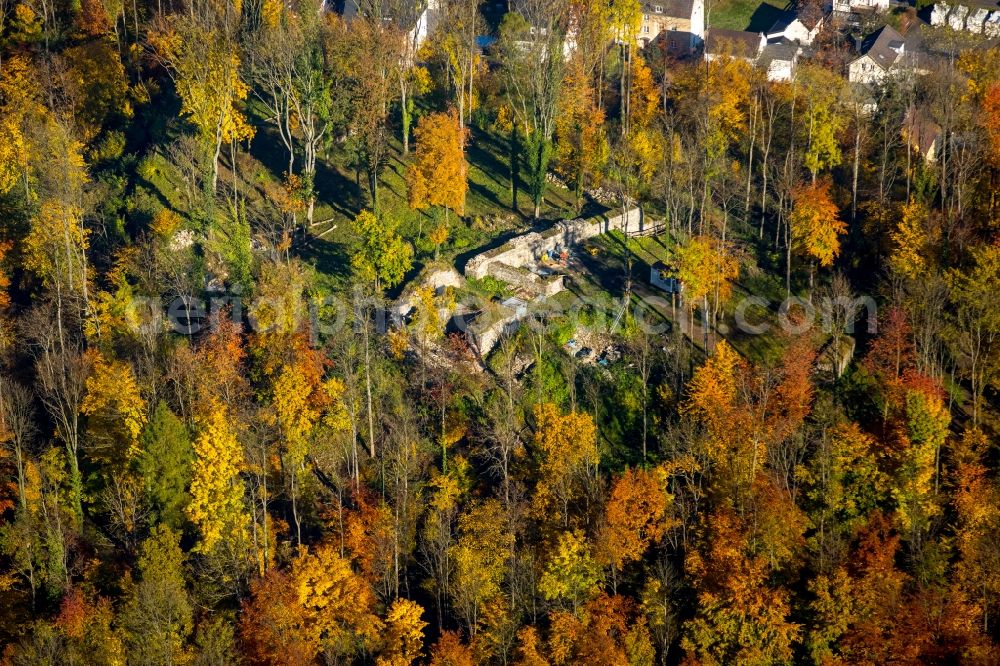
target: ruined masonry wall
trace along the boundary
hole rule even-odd
[[[605,215],[594,218],[569,220],[558,222],[544,232],[531,232],[515,237],[500,247],[477,255],[468,261],[464,268],[465,276],[481,279],[490,273],[490,265],[497,262],[517,267],[532,263],[547,252],[551,253],[558,247],[569,247],[601,234],[616,230],[641,231],[645,221],[640,208],[633,208],[625,213],[611,216]]]

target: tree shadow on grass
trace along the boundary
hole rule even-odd
[[[469,189],[477,194],[481,198],[490,202],[501,209],[506,208],[505,204],[500,199],[494,191],[476,182],[468,181]]]
[[[349,249],[346,243],[334,240],[327,240],[316,237],[310,237],[306,243],[301,246],[299,253],[303,260],[311,264],[320,272],[338,282],[346,285],[351,278]]]
[[[364,206],[367,198],[359,185],[328,159],[317,159],[314,187],[317,193],[317,203],[327,204],[337,213],[351,220]],[[250,154],[263,165],[277,181],[282,180],[288,168],[288,154],[273,128],[269,126],[258,127],[258,133],[266,135],[251,142]],[[297,161],[295,169],[301,169],[301,164]]]

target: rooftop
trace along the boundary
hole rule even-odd
[[[769,66],[771,62],[776,61],[793,62],[800,51],[799,45],[787,39],[783,38],[779,40],[769,41],[761,52],[760,65],[765,68]]]
[[[693,10],[694,0],[652,0],[652,1],[642,1],[642,9],[645,14],[656,15],[658,14],[670,17],[685,18],[690,18]],[[662,11],[656,11],[658,7]]]
[[[726,53],[736,56],[754,57],[758,54],[762,40],[762,33],[716,28],[711,28],[705,34],[705,49],[707,53],[716,54]]]
[[[862,56],[866,55],[884,70],[891,68],[904,52],[905,40],[901,34],[890,26],[886,25],[863,39],[859,48],[859,54]]]

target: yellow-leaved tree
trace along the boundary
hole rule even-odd
[[[736,406],[737,393],[736,372],[744,362],[728,342],[722,340],[714,352],[696,372],[688,384],[688,397],[681,407],[681,413],[691,416],[705,425],[711,434],[719,434],[728,428],[730,416]]]
[[[347,655],[355,653],[360,647],[372,644],[383,627],[379,619],[372,611],[375,601],[375,596],[366,581],[352,570],[349,560],[341,557],[339,545],[321,543],[310,552],[303,549],[293,563],[293,585],[305,618],[305,628],[311,644],[323,646],[338,654]]]
[[[194,550],[201,553],[210,554],[223,545],[224,539],[233,542],[234,550],[246,539],[249,520],[244,503],[244,484],[240,474],[245,466],[244,453],[233,429],[232,418],[224,403],[217,398],[211,396],[196,419],[197,435],[193,443],[195,458],[190,492],[191,500],[186,510],[188,517],[197,528],[200,538]]]
[[[701,307],[702,312],[704,343],[708,349],[709,330],[722,304],[730,297],[733,282],[739,275],[739,262],[730,251],[728,246],[717,240],[706,236],[694,236],[676,249],[676,258],[678,269],[678,277],[683,285],[683,296],[691,318],[688,335],[694,338],[694,326],[693,317],[695,308]]]
[[[21,56],[4,58],[0,72],[0,194],[7,194],[16,186],[21,185],[27,188],[28,182],[27,175],[30,155],[29,142],[24,130],[25,121],[28,117],[42,112],[43,108],[38,101],[37,85],[28,58]]]
[[[568,602],[575,613],[580,605],[598,592],[601,579],[601,568],[592,555],[590,546],[584,533],[579,530],[565,531],[560,535],[554,551],[551,555],[538,585],[540,593],[548,600]]]
[[[252,138],[255,132],[238,106],[246,100],[250,88],[240,77],[240,61],[237,50],[231,40],[224,32],[199,25],[196,21],[180,15],[174,16],[165,30],[150,32],[149,39],[155,54],[173,80],[182,103],[181,111],[197,128],[199,137],[211,156],[212,192],[217,188],[219,159],[223,145]]]
[[[297,543],[301,545],[301,518],[299,508],[300,489],[307,471],[306,459],[309,452],[309,436],[322,414],[315,396],[325,396],[317,382],[318,377],[312,377],[303,363],[285,365],[273,384],[271,422],[279,428],[282,438],[281,455],[283,468],[288,479],[293,518],[296,530]]]
[[[593,419],[589,414],[573,412],[562,416],[556,406],[550,403],[536,405],[534,412],[535,428],[533,442],[538,462],[539,481],[533,502],[535,511],[544,520],[565,526],[569,525],[570,502],[581,494],[583,484],[600,461],[596,441],[596,429]]]
[[[842,161],[838,136],[847,119],[840,101],[843,97],[844,79],[840,74],[819,65],[808,64],[802,68],[801,75],[796,77],[797,87],[801,96],[804,118],[800,125],[805,136],[806,148],[803,158],[804,165],[811,171],[813,188],[817,185],[818,174],[822,169],[835,167]]]
[[[473,507],[459,517],[459,538],[449,551],[454,568],[451,593],[454,605],[465,621],[471,635],[475,635],[479,623],[480,611],[484,604],[501,592],[500,584],[514,543],[514,536],[506,527],[508,519],[501,503],[493,498]]]
[[[103,425],[103,435],[122,438],[126,442],[125,458],[130,460],[139,454],[139,437],[147,421],[147,405],[141,394],[140,387],[129,364],[115,359],[106,360],[101,353],[96,353],[91,366],[91,374],[86,381],[86,394],[80,408],[80,412]],[[92,423],[90,430],[94,432],[98,430]]]
[[[467,190],[467,166],[464,149],[467,131],[461,128],[456,110],[452,109],[445,113],[432,113],[421,117],[415,130],[416,147],[414,160],[407,173],[410,207],[419,210],[432,206],[443,206],[448,211],[453,210],[459,215],[463,215]]]
[[[603,168],[609,159],[609,146],[605,129],[605,113],[597,104],[591,74],[582,55],[578,50],[567,64],[563,84],[563,93],[559,100],[560,108],[556,121],[555,170],[574,190],[577,210],[581,204],[583,191],[588,187],[599,184]]]
[[[376,666],[408,666],[421,656],[424,637],[424,629],[428,624],[420,618],[425,610],[417,603],[405,598],[400,598],[395,600],[388,610],[385,620],[385,629],[382,634],[383,647],[376,661]]]
[[[895,247],[889,258],[890,268],[899,275],[912,279],[922,276],[927,268],[934,237],[928,228],[929,212],[923,203],[913,201],[903,206],[900,218],[895,229],[890,233],[890,239]]]

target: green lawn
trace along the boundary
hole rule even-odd
[[[762,6],[760,0],[709,0],[706,7],[706,28],[721,28],[737,30],[746,30],[750,24],[752,19],[759,8],[767,10],[768,6]],[[772,22],[765,26],[753,26],[757,29],[764,30],[770,27]]]

